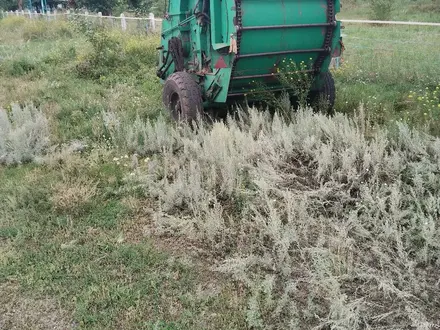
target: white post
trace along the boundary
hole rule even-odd
[[[156,26],[155,17],[153,13],[149,13],[149,19],[152,32],[156,32]]]
[[[19,13],[17,9],[15,12],[16,16],[19,16]]]
[[[102,12],[98,12],[98,14],[99,24],[102,25]]]
[[[28,14],[30,19],[32,19],[32,13],[28,8]]]
[[[57,12],[56,8],[53,10],[53,16],[56,21],[56,19]]]
[[[125,15],[123,13],[120,15],[121,19],[121,27],[123,31],[126,31],[127,27],[126,18],[125,20]]]

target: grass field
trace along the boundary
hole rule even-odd
[[[440,90],[440,29],[422,27],[346,26],[344,66],[334,73],[338,92],[334,119],[301,110],[292,117],[249,109],[237,119],[202,127],[198,132],[173,126],[161,106],[161,87],[155,75],[157,36],[126,34],[110,29],[99,32],[82,21],[32,22],[17,16],[0,21],[0,329],[406,329],[433,329],[440,326],[439,276],[440,156]],[[429,1],[404,5],[395,18],[433,21],[432,11],[418,12],[414,6],[429,6]],[[364,17],[364,6],[348,3],[346,15]]]
[[[408,0],[388,1],[376,1],[379,3],[388,3],[392,4],[392,9],[389,16],[384,20],[433,22],[440,22],[440,2],[437,0]],[[374,14],[370,5],[370,1],[356,0],[346,0],[342,2],[342,11],[339,18],[352,19],[377,19]]]

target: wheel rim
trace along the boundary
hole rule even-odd
[[[179,95],[177,94],[179,93],[173,93],[170,97],[170,110],[172,114],[172,116],[176,119],[180,119],[180,118],[182,114],[182,109]]]

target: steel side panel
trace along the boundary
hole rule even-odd
[[[204,87],[205,91],[209,89],[214,83],[216,83],[221,86],[221,89],[212,101],[216,103],[225,103],[228,96],[229,84],[231,80],[231,75],[232,71],[231,68],[225,68],[221,69],[217,69],[216,74],[206,75],[204,79]]]
[[[305,1],[295,0],[241,0],[242,14],[242,27],[266,26],[327,23],[327,0],[309,0]],[[321,49],[324,43],[325,35],[328,27],[301,27],[299,28],[285,28],[266,30],[246,30],[241,32],[240,55],[254,54],[270,52],[313,49]],[[281,55],[271,55],[260,57],[242,58],[237,61],[233,76],[268,74],[276,72],[276,67],[284,61],[298,64],[303,61],[307,63],[313,62],[318,58],[319,52],[310,52],[308,53]],[[231,81],[231,92],[239,92],[255,88],[255,83],[276,84],[276,79],[268,78]],[[334,28],[333,45],[339,38],[339,26]],[[322,67],[322,71],[326,71],[326,67],[331,59],[329,55]],[[339,10],[339,0],[335,0],[335,7],[337,13]]]

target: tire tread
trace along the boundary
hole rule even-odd
[[[181,104],[182,116],[184,120],[193,120],[197,119],[197,116],[202,113],[203,109],[202,93],[200,87],[190,74],[186,72],[180,71],[174,73],[170,75],[165,84],[163,95],[163,99],[165,106],[169,107],[166,103],[167,97],[168,97],[167,93],[174,92],[178,92]]]

